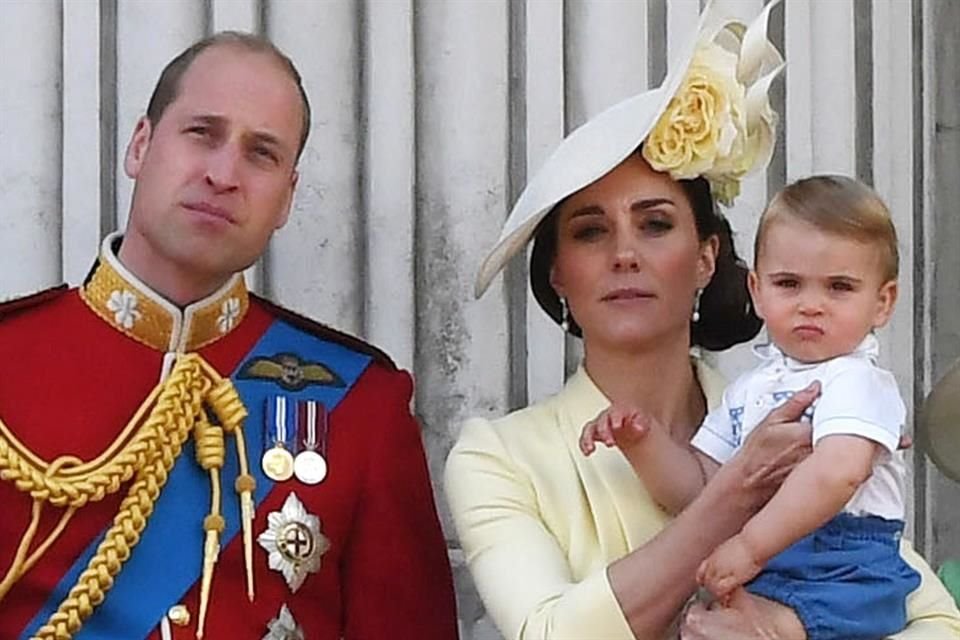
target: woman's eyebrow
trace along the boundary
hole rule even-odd
[[[586,205],[576,209],[570,215],[571,219],[576,217],[594,215],[603,215],[603,210],[600,206],[594,205]]]
[[[658,198],[653,198],[643,199],[633,203],[631,206],[631,210],[636,211],[641,211],[657,207],[663,205],[675,206],[675,203],[672,199],[660,197]]]

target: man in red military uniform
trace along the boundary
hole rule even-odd
[[[58,288],[0,306],[0,630],[0,638],[137,638],[446,640],[457,636],[452,581],[416,422],[409,412],[412,379],[369,345],[299,317],[247,292],[240,272],[260,256],[273,232],[286,222],[297,177],[296,166],[309,126],[309,107],[294,65],[269,43],[251,36],[225,33],[197,43],[168,65],[129,144],[124,169],[136,181],[126,234],[107,236],[88,279],[77,289]]]

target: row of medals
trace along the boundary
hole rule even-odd
[[[283,482],[295,477],[304,484],[315,485],[323,481],[327,474],[327,465],[324,455],[328,425],[326,408],[322,403],[312,400],[294,401],[283,395],[274,395],[267,398],[264,425],[266,436],[265,441],[273,444],[262,454],[261,467],[267,477],[276,482]],[[297,452],[297,443],[302,443],[303,447]]]
[[[273,443],[264,452],[261,459],[261,467],[265,475],[275,482],[285,482],[295,476],[297,480],[307,485],[317,485],[325,479],[328,469],[324,456],[328,430],[328,415],[324,404],[311,400],[296,401],[282,395],[274,395],[267,398],[264,417],[265,443]],[[320,533],[319,519],[307,512],[295,493],[291,493],[287,498],[281,511],[273,514],[279,521],[258,537],[259,543],[277,564],[274,568],[282,574],[292,592],[297,592],[307,575],[320,569],[320,558],[329,546],[329,541]],[[262,640],[303,640],[305,635],[285,603],[278,616],[269,622],[268,631]],[[297,452],[297,444],[302,444],[302,448]]]

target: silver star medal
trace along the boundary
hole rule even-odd
[[[280,512],[271,512],[268,516],[268,528],[257,537],[259,545],[268,552],[268,564],[270,569],[281,572],[291,591],[296,592],[302,585],[308,575],[319,570],[321,565],[321,557],[330,547],[330,540],[320,532],[320,522],[318,517],[307,512],[295,493],[291,492],[286,499]]]
[[[281,608],[278,617],[271,620],[268,624],[268,632],[261,640],[305,640],[304,632],[294,619],[285,603]]]

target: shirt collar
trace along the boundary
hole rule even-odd
[[[809,369],[819,366],[823,362],[806,363],[795,359],[785,354],[772,342],[753,346],[753,351],[756,356],[767,363],[781,363],[792,371],[800,371]],[[871,331],[853,351],[845,356],[866,359],[875,365],[879,357],[879,341]]]
[[[115,250],[122,236],[118,232],[104,238],[98,259],[92,274],[80,289],[80,297],[99,317],[122,333],[152,348],[166,352],[186,352],[195,351],[227,335],[239,325],[249,309],[249,298],[242,274],[236,273],[216,292],[181,309],[150,288],[122,265],[116,255]]]

